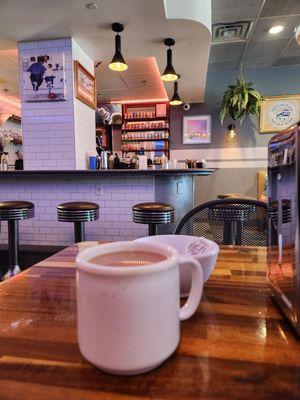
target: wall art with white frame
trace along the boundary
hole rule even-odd
[[[211,144],[211,115],[199,115],[197,116],[183,116],[183,144]]]

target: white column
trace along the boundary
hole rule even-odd
[[[64,170],[87,169],[87,154],[95,151],[95,111],[85,104],[76,99],[74,93],[74,70],[73,63],[76,59],[90,72],[94,75],[94,63],[84,52],[72,38],[26,42],[19,43],[20,94],[21,102],[24,166],[25,170]],[[51,99],[47,98],[49,90],[46,85],[45,78],[46,74],[43,75],[43,82],[38,91],[34,93],[30,79],[30,73],[26,72],[32,57],[44,56],[49,55],[54,60],[58,60],[59,67],[52,65],[54,78],[53,93],[58,94],[58,98],[66,98],[57,102],[57,98]],[[65,96],[62,92],[61,79],[65,79]],[[49,63],[54,64],[50,62],[43,64],[47,69]],[[62,66],[65,72],[60,71]]]

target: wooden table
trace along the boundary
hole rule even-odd
[[[159,368],[149,373],[134,377],[118,377],[104,374],[83,360],[78,350],[76,334],[75,277],[74,258],[79,250],[75,245],[36,265],[14,278],[0,285],[0,399],[37,400],[99,399],[111,400],[170,399],[174,400],[191,399],[283,399],[300,399],[300,344],[291,328],[269,299],[265,279],[266,249],[248,249],[228,248],[221,251],[214,273],[206,284],[202,301],[198,311],[191,319],[182,323],[182,339],[177,352]]]

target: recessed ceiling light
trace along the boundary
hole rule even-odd
[[[93,10],[98,8],[98,5],[95,3],[87,3],[86,6],[87,9]]]
[[[272,34],[277,34],[281,32],[284,28],[282,25],[277,25],[275,26],[274,26],[269,29],[269,33]]]

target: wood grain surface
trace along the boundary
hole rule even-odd
[[[16,277],[0,284],[0,399],[39,400],[97,399],[101,400],[180,399],[283,399],[300,399],[300,344],[292,329],[269,297],[265,279],[266,250],[262,248],[225,248],[221,250],[214,273],[205,285],[203,297],[197,313],[190,319],[181,324],[181,342],[175,354],[157,369],[144,375],[132,377],[119,377],[106,375],[89,364],[81,357],[77,344],[76,327],[75,280],[74,258],[78,252],[78,246],[74,245],[25,271]],[[95,241],[79,245],[84,247],[96,244]]]

